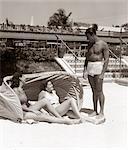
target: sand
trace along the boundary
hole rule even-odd
[[[61,149],[65,150],[88,149],[109,149],[107,148],[116,149],[125,149],[127,146],[127,111],[128,91],[128,87],[119,85],[115,83],[104,83],[104,91],[106,99],[105,106],[105,115],[106,119],[105,123],[99,125],[95,125],[91,123],[86,122],[81,124],[75,125],[53,124],[41,122],[37,124],[31,124],[33,125],[25,124],[20,124],[16,123],[6,120],[0,119],[0,149],[3,150],[39,150],[56,149],[60,150]],[[92,108],[92,95],[90,87],[86,86],[84,89],[84,102],[83,107]]]

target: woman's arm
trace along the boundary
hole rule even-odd
[[[42,90],[39,94],[38,99],[39,100],[43,99],[44,97],[45,99],[46,94],[45,96],[45,91]]]

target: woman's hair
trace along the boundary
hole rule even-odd
[[[48,83],[51,82],[53,84],[51,81],[46,81],[48,82],[42,82],[41,87],[40,85],[41,90],[46,90]]]
[[[15,72],[11,80],[11,88],[19,87],[20,83],[20,77],[22,77],[22,73],[20,72]]]
[[[45,90],[47,86],[47,82],[41,82],[40,88],[41,90]]]

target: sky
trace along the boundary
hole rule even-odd
[[[70,12],[72,12],[70,19],[71,20],[75,22],[93,23],[97,23],[99,25],[104,26],[121,25],[125,23],[128,23],[128,0],[0,0],[0,23],[4,22],[6,17],[7,18],[11,21],[16,24],[30,24],[33,15],[34,25],[44,25],[46,26],[49,19],[49,17],[53,15],[53,13],[57,12],[57,9],[61,8],[65,9],[67,15]]]

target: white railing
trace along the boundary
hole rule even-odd
[[[69,47],[63,40],[61,37],[56,34],[54,35],[57,37],[57,41],[59,39],[62,43],[68,50],[73,56],[75,59],[75,74],[76,72],[76,65],[78,58],[75,54]]]

